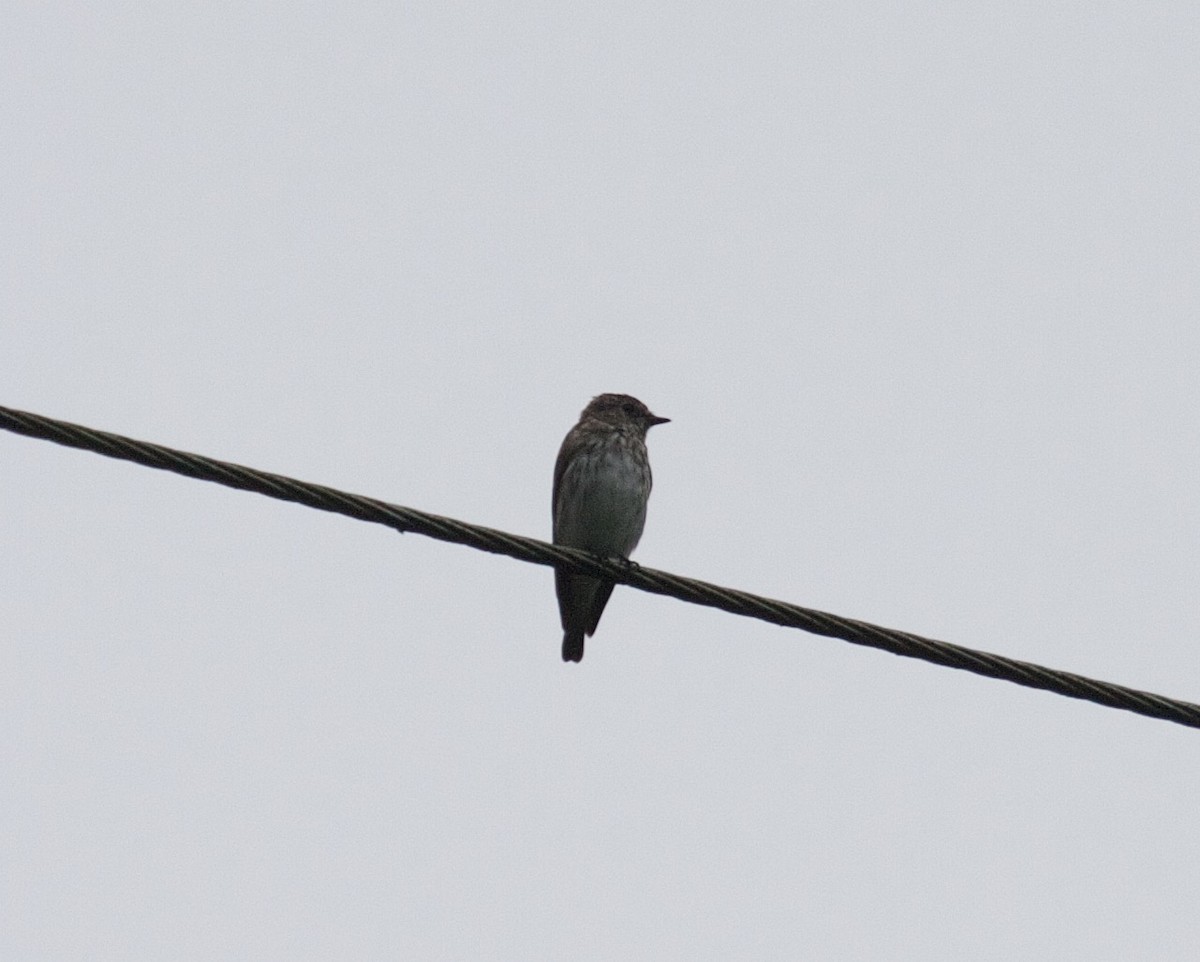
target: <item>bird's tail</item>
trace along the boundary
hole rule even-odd
[[[584,651],[584,630],[580,629],[566,631],[563,638],[562,653],[562,658],[564,662],[570,661],[581,662]]]

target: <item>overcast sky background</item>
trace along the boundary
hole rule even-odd
[[[535,536],[548,537],[551,470],[561,438],[594,393],[628,391],[673,421],[649,437],[656,484],[639,558],[644,564],[1194,701],[1200,699],[1200,179],[1200,7],[1192,3],[489,4],[7,4],[0,18],[0,403]],[[7,959],[1181,959],[1200,951],[1200,732],[618,588],[582,664],[563,666],[551,571],[11,435],[0,433],[0,957]]]

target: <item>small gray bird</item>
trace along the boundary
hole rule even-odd
[[[628,558],[642,535],[652,480],[645,439],[649,427],[670,421],[652,414],[643,403],[628,395],[602,393],[585,407],[578,422],[564,438],[555,466],[552,498],[553,542],[607,557]],[[563,632],[562,660],[580,662],[583,656],[585,636],[593,636],[615,583],[555,568],[556,588]]]

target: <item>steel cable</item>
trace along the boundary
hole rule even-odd
[[[559,565],[661,595],[922,660],[1200,729],[1200,705],[875,625],[613,559],[601,559],[587,553],[346,492],[18,410],[0,407],[0,428],[33,437],[343,515],[541,565]]]

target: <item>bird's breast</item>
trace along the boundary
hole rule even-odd
[[[651,482],[644,445],[620,443],[604,445],[578,452],[567,466],[562,478],[555,507],[554,537],[556,542],[602,554],[627,556],[636,545],[643,531]]]

